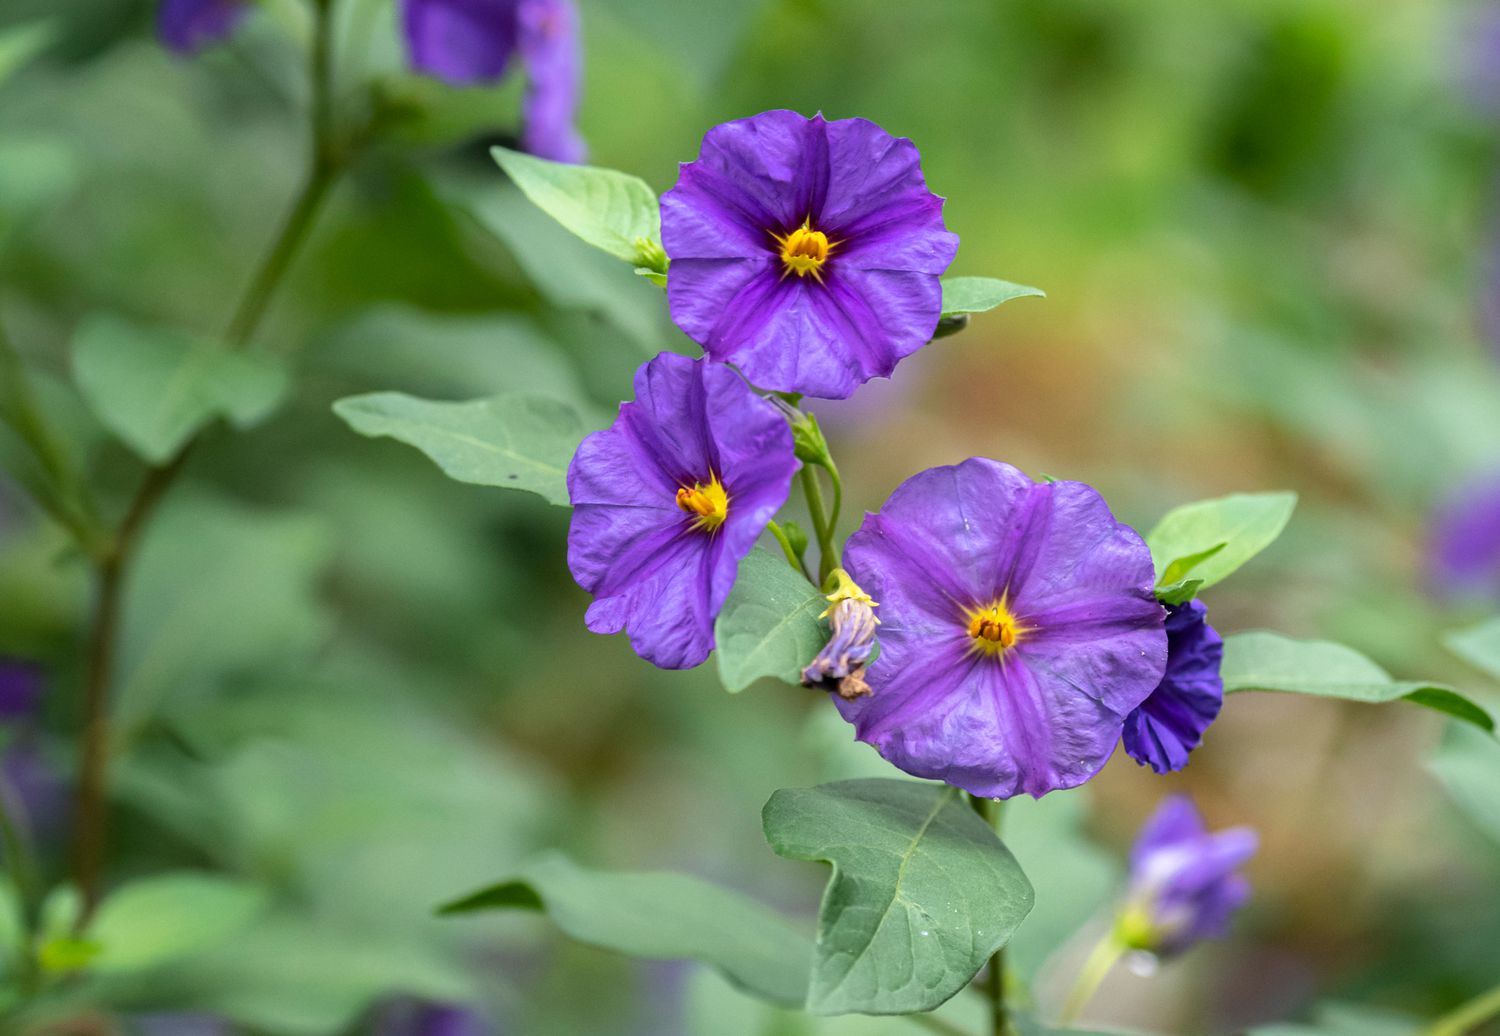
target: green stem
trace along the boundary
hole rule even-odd
[[[186,466],[200,439],[190,438],[170,460],[149,469],[125,513],[110,549],[98,559],[98,594],[88,639],[84,685],[84,711],[74,835],[74,874],[84,902],[75,927],[81,932],[100,903],[107,830],[107,786],[111,736],[108,705],[120,620],[122,588],[125,574],[141,534],[165,494]],[[229,324],[225,337],[230,348],[243,348],[255,335],[270,303],[306,237],[329,190],[350,156],[340,152],[334,137],[330,56],[332,21],[331,0],[318,0],[316,28],[311,55],[312,99],[310,172],[277,236],[256,271]]]
[[[799,474],[820,552],[818,581],[821,586],[833,570],[839,566],[838,552],[833,543],[833,528],[825,511],[822,491],[813,465],[804,464]]]
[[[841,479],[837,467],[829,457],[824,465],[829,475],[833,491],[833,502],[829,515],[827,525],[831,538],[836,532],[841,514],[843,502],[843,492]]]
[[[33,988],[36,978],[36,960],[33,948],[40,907],[40,887],[32,843],[15,820],[13,809],[16,797],[9,783],[0,775],[0,843],[3,847],[8,870],[13,879],[22,917],[22,923],[17,933],[16,966],[24,989]]]
[[[1060,1021],[1065,1025],[1075,1022],[1097,991],[1105,978],[1128,949],[1116,936],[1113,927],[1094,947],[1085,961],[1068,994],[1061,1012]]]
[[[1003,1036],[1007,1032],[1008,1016],[1005,993],[1005,955],[1003,945],[991,958],[988,964],[983,992],[989,1005],[991,1036]],[[1002,801],[968,795],[971,807],[1000,837],[1002,826]]]
[[[783,549],[786,559],[793,569],[805,578],[812,580],[803,562],[794,549],[786,533],[776,521],[772,520],[768,524],[768,529]]]
[[[1500,1015],[1500,986],[1496,986],[1444,1016],[1420,1032],[1417,1036],[1462,1036],[1484,1022]]]

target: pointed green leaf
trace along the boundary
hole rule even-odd
[[[1464,725],[1452,724],[1446,732],[1442,744],[1428,764],[1462,812],[1488,836],[1500,844],[1500,743],[1493,736]]]
[[[100,421],[145,460],[158,464],[170,458],[191,436],[214,419],[223,418],[238,427],[248,427],[270,414],[288,387],[284,370],[267,357],[230,351],[213,342],[162,329],[139,327],[106,315],[86,322],[74,340],[72,356],[73,376],[83,396]]]
[[[332,409],[358,433],[372,437],[388,436],[423,451],[451,478],[468,483],[534,492],[553,504],[568,505],[566,481],[568,465],[586,430],[576,410],[552,399],[521,393],[507,393],[491,398],[466,402],[429,401],[393,391],[350,397],[337,401]]]
[[[932,1010],[963,989],[991,955],[1005,943],[1033,907],[1033,890],[1012,855],[954,788],[890,779],[864,779],[775,792],[762,812],[766,838],[779,856],[832,863],[833,873],[823,896],[807,1008],[815,1014],[900,1014]]]
[[[256,918],[268,906],[267,892],[256,886],[215,875],[183,872],[150,876],[125,885],[105,900],[85,933],[99,949],[89,966],[94,972],[131,972],[165,964],[197,954],[229,939]]]
[[[1486,730],[1494,730],[1494,719],[1485,707],[1448,686],[1432,683],[1394,680],[1379,665],[1352,648],[1332,642],[1296,640],[1268,632],[1256,631],[1226,636],[1221,670],[1226,693],[1250,690],[1289,692],[1369,703],[1381,703],[1404,699],[1464,720]]]
[[[966,276],[943,278],[941,282],[942,292],[942,317],[947,318],[988,311],[1012,299],[1023,297],[1045,297],[1045,292],[1036,288],[991,278]]]
[[[1496,617],[1470,628],[1449,633],[1444,638],[1444,644],[1453,652],[1470,664],[1500,681],[1500,617]]]
[[[748,898],[687,875],[664,873],[616,873],[586,870],[559,854],[548,854],[523,867],[517,876],[443,906],[441,913],[456,914],[492,909],[523,909],[545,912],[566,934],[579,941],[636,957],[657,960],[694,960],[715,968],[745,991],[784,1004],[799,1004],[805,999],[811,947],[807,939],[773,912]]]
[[[1156,590],[1156,595],[1161,604],[1172,605],[1180,605],[1194,598],[1203,585],[1203,579],[1191,578],[1160,586]]]
[[[1202,581],[1202,589],[1217,584],[1267,547],[1279,536],[1289,520],[1296,503],[1296,494],[1289,491],[1234,495],[1196,502],[1174,509],[1164,516],[1145,538],[1152,553],[1160,583],[1173,583],[1190,575]]]
[[[826,625],[817,618],[829,603],[803,576],[793,570],[783,556],[756,547],[741,564],[735,585],[715,624],[719,677],[728,691],[739,692],[760,678],[769,677],[793,684],[800,683],[801,671],[825,645],[829,634]]]
[[[635,266],[641,266],[659,273],[661,264],[659,206],[653,190],[641,179],[615,170],[550,161],[502,147],[494,147],[490,153],[530,201],[583,241]]]

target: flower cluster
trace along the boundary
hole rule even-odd
[[[564,162],[582,162],[587,150],[575,126],[582,76],[581,39],[574,0],[401,0],[401,26],[412,69],[456,87],[494,83],[505,76],[518,52],[527,72],[527,86],[522,104],[521,147],[538,156]],[[161,0],[157,15],[157,35],[170,50],[190,55],[230,37],[253,6],[251,0]]]
[[[837,475],[814,418],[795,405],[802,396],[843,398],[932,339],[943,310],[940,277],[956,253],[957,238],[942,225],[942,200],[928,191],[915,146],[867,121],[772,111],[712,129],[660,204],[672,318],[706,353],[700,360],[665,353],[645,365],[613,425],[584,439],[570,467],[569,564],[578,583],[595,596],[585,621],[597,633],[626,631],[640,656],[667,669],[698,665],[715,649],[715,623],[745,557],[785,502],[801,462]],[[902,770],[996,799],[1073,787],[1097,774],[1121,741],[1130,755],[1161,773],[1181,768],[1220,708],[1222,643],[1199,602],[1159,604],[1152,555],[1136,531],[1116,519],[1097,490],[1075,481],[1034,481],[1008,463],[973,458],[910,477],[847,541],[843,568],[832,567],[831,518],[808,489],[827,579],[828,644],[801,670],[804,684],[827,690],[857,736]],[[772,528],[795,568],[803,561],[785,531]]]

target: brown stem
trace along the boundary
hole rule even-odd
[[[109,700],[119,631],[122,589],[140,535],[166,493],[184,469],[200,440],[195,434],[170,459],[149,469],[130,503],[110,546],[98,558],[98,594],[88,639],[83,701],[84,711],[74,830],[74,873],[83,903],[75,926],[82,931],[101,901],[108,828],[108,767],[111,744]],[[253,338],[281,281],[311,228],[322,203],[349,155],[339,153],[333,138],[330,61],[331,17],[329,0],[320,0],[311,63],[313,101],[310,172],[278,235],[256,271],[228,327],[225,337],[230,348],[243,348]]]

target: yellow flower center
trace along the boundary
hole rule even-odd
[[[997,654],[1014,645],[1023,631],[1006,607],[1004,599],[985,607],[970,610],[967,630],[973,641],[973,648],[982,653],[992,655]]]
[[[783,277],[794,272],[800,277],[812,276],[821,283],[823,265],[836,245],[823,232],[810,228],[810,218],[786,235],[773,235],[781,247],[781,258],[783,265]]]
[[[727,515],[728,503],[728,494],[716,475],[711,473],[709,484],[695,482],[691,488],[683,487],[678,489],[675,497],[677,506],[685,512],[697,516],[692,523],[692,528],[713,532],[723,523]]]

